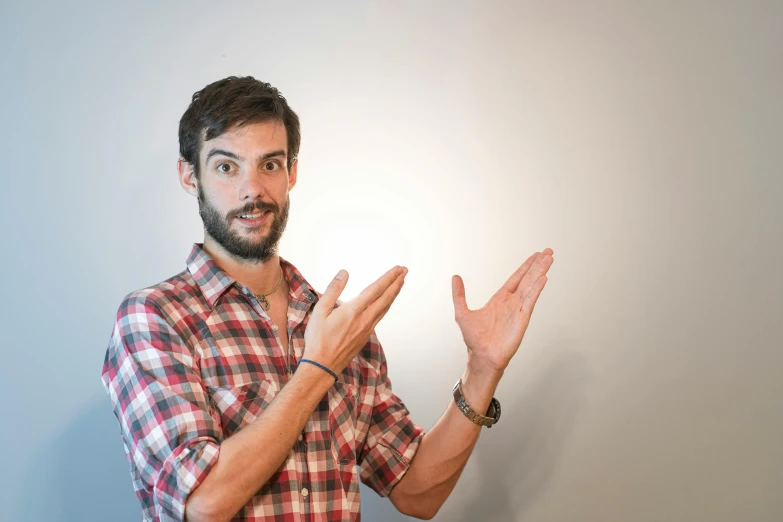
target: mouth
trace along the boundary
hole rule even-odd
[[[252,212],[254,213],[241,215],[236,218],[240,223],[250,228],[259,226],[265,222],[271,214],[271,211],[267,211],[263,213],[256,211]]]

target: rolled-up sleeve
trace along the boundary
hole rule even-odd
[[[392,390],[392,384],[387,373],[387,362],[382,348],[373,330],[369,341],[371,358],[377,371],[377,377],[371,422],[366,439],[359,456],[360,474],[362,482],[371,488],[382,497],[387,497],[409,468],[424,433],[423,428],[413,422],[409,416],[409,411],[403,402]]]
[[[119,422],[129,461],[142,484],[146,494],[160,520],[184,520],[184,507],[189,495],[204,479],[218,458],[222,434],[219,416],[211,405],[197,369],[197,354],[187,344],[172,318],[167,316],[149,293],[138,291],[126,296],[119,309],[104,363],[102,381]]]

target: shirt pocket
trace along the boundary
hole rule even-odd
[[[333,455],[336,461],[343,464],[348,463],[356,464],[356,423],[358,411],[360,388],[359,383],[349,378],[345,374],[341,374],[338,381],[328,390],[329,414],[329,425]]]
[[[259,417],[271,402],[277,392],[275,385],[269,381],[262,380],[247,383],[243,385],[222,387],[207,387],[213,405],[219,413],[224,436],[228,437]]]

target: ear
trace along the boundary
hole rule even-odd
[[[178,161],[177,166],[179,181],[184,190],[193,196],[197,196],[198,194],[197,180],[194,172],[193,166],[183,158],[180,157]]]
[[[296,184],[297,179],[298,157],[293,163],[290,170],[288,179],[289,183],[289,192]]]

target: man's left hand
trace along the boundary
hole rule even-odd
[[[455,312],[455,319],[459,326],[468,349],[469,360],[484,365],[492,371],[503,372],[518,349],[529,323],[534,306],[547,281],[546,274],[553,262],[553,249],[547,248],[542,252],[536,252],[524,262],[482,308],[474,310],[468,309],[465,297],[465,291],[462,279],[459,275],[452,276],[452,289]]]

